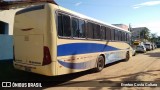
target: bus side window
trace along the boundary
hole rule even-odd
[[[127,42],[127,32],[125,36],[126,36],[125,39],[126,37],[125,41]]]
[[[118,35],[117,33],[118,41],[120,41],[119,38],[119,34],[120,34],[119,30],[117,31]]]
[[[115,30],[115,40],[118,41],[118,30]]]
[[[125,32],[123,32],[123,41],[125,41]]]
[[[86,37],[86,33],[84,32],[86,32],[85,27],[85,21],[81,20],[79,20],[79,37],[81,38],[85,38]]]
[[[71,35],[71,28],[70,25],[71,27],[70,22],[70,17],[66,15],[63,15],[63,36],[65,36],[70,37]]]
[[[106,30],[104,26],[101,26],[101,38],[102,40],[106,40]]]
[[[73,37],[79,37],[79,32],[78,23],[78,19],[74,18],[72,18],[72,25]]]
[[[106,27],[106,40],[111,40],[111,29],[108,27]]]
[[[94,24],[93,29],[94,27],[93,31],[94,29],[94,39],[100,39],[100,35],[101,37],[100,32],[100,25],[96,24]]]
[[[125,41],[125,32],[123,32],[123,41]]]
[[[125,40],[123,41],[126,41],[127,37],[126,36],[127,34],[125,32]]]
[[[125,34],[126,33],[122,32],[122,41],[125,41]]]
[[[122,34],[122,31],[120,31],[120,41],[122,41],[122,36],[123,38]]]
[[[59,36],[63,36],[70,37],[71,35],[71,28],[70,25],[71,27],[70,22],[70,17],[66,15],[58,14],[58,34]]]
[[[130,33],[128,37],[129,41],[128,39],[129,43],[131,40],[131,34]]]
[[[89,22],[87,24],[87,38],[92,38],[93,40],[93,24]]]
[[[124,41],[124,34],[125,33],[121,32],[121,41]]]
[[[63,36],[63,25],[62,18],[62,14],[58,14],[58,34],[59,36]]]
[[[111,40],[114,41],[115,40],[114,35],[115,37],[115,30],[113,28],[111,31]]]

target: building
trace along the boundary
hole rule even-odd
[[[0,2],[0,26],[1,24],[0,30],[4,30],[6,30],[2,32],[8,32],[4,34],[6,34],[11,35],[13,35],[13,30],[14,16],[16,12],[24,8],[31,7],[29,6],[37,5],[49,2],[50,3],[52,3],[57,4],[52,0],[20,0],[22,1],[18,0],[20,1],[14,1],[4,2]],[[0,33],[1,34],[2,34],[4,33]],[[5,26],[5,29],[4,28]]]
[[[26,0],[10,1],[6,1],[8,0],[4,1],[0,0],[0,60],[10,60],[8,59],[12,60],[13,58],[13,39],[12,37],[13,33],[14,17],[16,12],[24,8],[25,8],[36,5],[47,3],[47,2],[57,4],[52,0]]]
[[[123,24],[112,24],[123,29],[128,30],[130,29],[128,29],[129,27],[127,25]]]
[[[135,27],[137,28],[132,28],[131,31],[132,35],[132,39],[133,41],[136,40],[140,40],[145,39],[141,36],[141,32],[144,30],[149,29],[146,27]]]

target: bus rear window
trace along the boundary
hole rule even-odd
[[[28,12],[38,10],[44,9],[44,5],[37,5],[39,6],[35,6],[24,9],[17,12],[16,15]]]

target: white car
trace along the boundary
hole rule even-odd
[[[141,52],[145,53],[146,51],[146,50],[145,46],[141,45],[138,45],[136,48],[136,52]]]
[[[152,50],[152,45],[148,43],[149,44],[144,44],[147,51],[148,49],[149,51]]]
[[[132,56],[135,56],[136,54],[136,46],[133,47],[132,45]]]

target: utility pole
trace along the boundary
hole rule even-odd
[[[128,29],[131,33],[132,29],[131,24],[129,24],[129,27]]]

